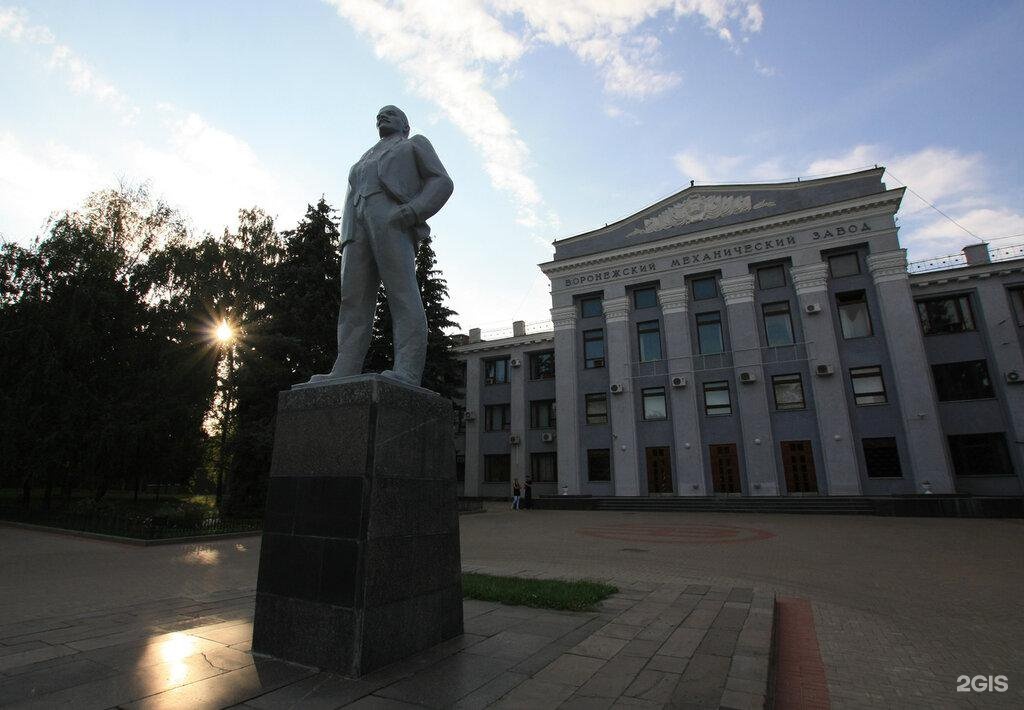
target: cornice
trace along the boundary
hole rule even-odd
[[[755,276],[751,274],[727,278],[723,278],[719,280],[719,287],[726,305],[729,306],[747,302],[753,302],[754,298],[753,294],[754,292]]]
[[[681,287],[667,288],[658,290],[658,297],[664,314],[686,312],[688,307],[688,289],[685,285]]]
[[[550,277],[560,273],[603,264],[624,259],[639,259],[649,255],[691,247],[698,244],[735,237],[743,237],[757,232],[792,231],[792,226],[857,213],[894,213],[902,200],[905,188],[896,188],[881,193],[829,205],[762,218],[738,224],[721,227],[707,231],[669,237],[658,240],[568,259],[545,262],[538,265],[544,274]],[[876,236],[894,232],[894,228],[875,232]]]
[[[918,274],[909,274],[911,287],[919,288],[950,283],[959,283],[972,280],[1008,276],[1014,274],[1024,273],[1024,260],[1015,260],[1014,262],[994,263],[988,263],[980,265],[973,265]]]
[[[483,341],[454,347],[453,352],[457,355],[467,355],[479,352],[514,349],[513,348],[553,342],[554,338],[554,331],[544,331],[537,333],[491,341]]]
[[[797,295],[827,291],[829,268],[828,264],[824,262],[790,267],[790,272]]]
[[[881,283],[908,279],[906,249],[895,250],[867,255],[867,261],[868,269],[875,283]]]

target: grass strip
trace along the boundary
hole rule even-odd
[[[463,597],[478,600],[498,602],[505,604],[558,610],[583,611],[591,609],[594,605],[618,591],[617,586],[581,580],[572,581],[548,580],[497,576],[474,573],[462,573]]]

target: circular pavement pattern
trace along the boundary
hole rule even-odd
[[[580,535],[617,541],[670,544],[721,544],[759,541],[774,538],[776,534],[767,530],[757,528],[740,526],[692,523],[671,525],[641,524],[621,524],[580,528],[575,531]]]

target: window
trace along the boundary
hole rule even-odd
[[[538,400],[530,402],[530,428],[536,429],[551,428],[555,428],[555,415],[556,411],[555,400]]]
[[[856,405],[864,405],[883,404],[887,402],[885,390],[880,366],[868,366],[870,367],[850,368],[850,376]]]
[[[727,415],[731,414],[731,405],[728,381],[719,381],[717,382],[707,382],[703,384],[705,407],[706,414],[710,416],[723,415]]]
[[[657,306],[657,290],[652,287],[648,288],[638,289],[633,291],[635,309],[651,308]]]
[[[691,285],[694,301],[712,299],[717,297],[717,283],[715,277],[708,277],[692,280]]]
[[[509,358],[503,358],[501,359],[489,360],[485,362],[485,385],[509,383]]]
[[[757,270],[757,279],[759,289],[764,290],[774,288],[782,287],[786,285],[785,268],[781,265],[761,268]]]
[[[992,398],[994,394],[987,368],[987,362],[982,360],[931,365],[939,401],[948,401]]]
[[[763,309],[764,325],[768,347],[790,345],[794,342],[793,332],[788,301],[764,304]]]
[[[586,318],[602,316],[603,312],[602,300],[599,296],[590,298],[581,299],[580,303],[581,313],[581,317]]]
[[[950,435],[948,439],[955,476],[995,476],[1014,475],[1003,433],[980,433],[982,434]]]
[[[552,452],[545,452],[541,453],[531,453],[530,460],[530,473],[533,482],[557,482],[557,455]]]
[[[603,330],[598,329],[583,331],[585,364],[585,369],[605,367],[605,351]]]
[[[507,482],[510,480],[510,454],[484,455],[484,481],[488,483]]]
[[[484,408],[485,424],[484,431],[496,431],[509,430],[511,421],[510,410],[510,404],[498,404],[496,405],[486,405]]]
[[[856,275],[860,273],[860,263],[858,253],[853,253],[839,254],[829,257],[828,260],[830,273],[833,278]]]
[[[805,408],[805,403],[801,377],[799,373],[773,376],[772,380],[775,400],[777,410],[797,410]]]
[[[892,437],[883,437],[879,438],[866,438],[862,440],[862,444],[865,460],[866,471],[869,478],[885,478],[902,477],[902,473],[896,439]]]
[[[611,481],[611,466],[610,449],[588,449],[587,454],[587,464],[588,480],[594,482],[604,482]]]
[[[699,354],[717,354],[724,352],[724,345],[720,312],[709,312],[696,315]]]
[[[950,333],[976,330],[968,295],[959,295],[918,301],[916,305],[924,334],[929,335],[943,333]]]
[[[551,379],[555,377],[555,364],[553,351],[534,353],[529,354],[531,379],[535,380],[546,379]]]
[[[655,388],[646,388],[642,390],[643,412],[643,420],[658,420],[667,418],[667,408],[665,390],[662,386]]]
[[[637,326],[640,361],[645,362],[653,361],[662,359],[662,353],[659,320],[640,322]]]
[[[849,339],[870,336],[872,331],[868,307],[865,292],[863,290],[839,293],[835,295],[843,337]]]
[[[1024,288],[1016,287],[1008,290],[1012,306],[1016,315],[1017,325],[1024,326]]]
[[[586,394],[586,420],[587,424],[604,424],[608,423],[608,406],[607,395],[603,393]]]
[[[457,482],[465,482],[465,454],[456,454],[455,460],[456,464],[456,478]]]

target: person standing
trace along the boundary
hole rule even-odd
[[[523,507],[528,510],[532,508],[532,486],[530,477],[529,476],[524,480],[523,493]]]
[[[520,484],[517,478],[513,480],[512,491],[512,501],[511,510],[520,510],[520,497],[521,491]]]

